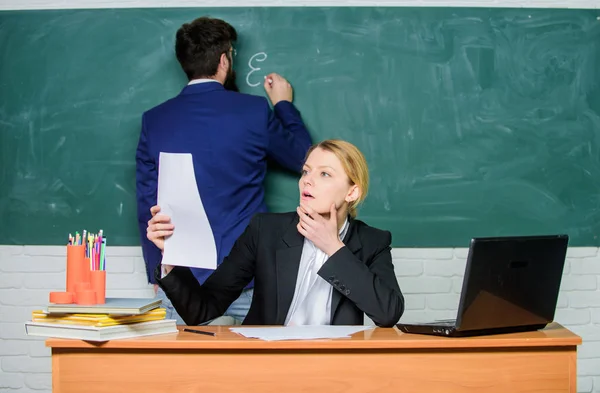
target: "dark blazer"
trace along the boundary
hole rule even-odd
[[[143,254],[146,264],[149,282],[154,282],[153,272],[162,260],[160,250],[146,238],[147,221],[151,218],[150,207],[157,203],[157,190],[158,162],[160,152],[181,153],[192,153],[194,169],[199,193],[214,235],[219,264],[229,253],[234,243],[247,226],[252,216],[259,212],[266,212],[263,184],[267,168],[267,158],[271,158],[285,168],[300,173],[306,153],[312,142],[299,114],[294,105],[288,102],[280,102],[271,110],[268,101],[263,97],[228,91],[217,81],[186,86],[179,95],[145,112],[142,118],[142,127],[136,155],[136,179],[138,218]],[[203,282],[214,271],[206,269],[192,269],[199,282]]]
[[[186,267],[176,267],[164,278],[160,279],[160,268],[156,269],[157,281],[173,304],[178,313],[188,325],[197,325],[222,315],[250,281],[254,278],[255,285],[254,294],[250,309],[243,323],[247,325],[283,325],[293,298],[303,246],[304,238],[297,230],[298,216],[294,213],[271,213],[257,214],[235,244],[230,254],[209,278],[201,286]],[[389,232],[373,228],[358,220],[350,219],[348,232],[343,240],[345,245],[328,259],[317,273],[334,287],[331,308],[331,324],[336,325],[362,325],[364,321],[363,312],[379,326],[390,327],[397,323],[404,310],[404,299],[395,276],[391,255],[391,236]]]

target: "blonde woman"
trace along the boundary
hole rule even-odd
[[[254,296],[244,324],[255,325],[363,325],[363,312],[379,326],[391,327],[398,322],[404,310],[404,300],[394,273],[391,255],[391,233],[376,229],[356,219],[357,208],[367,194],[369,180],[368,169],[364,156],[353,144],[340,140],[327,140],[313,146],[308,152],[299,183],[299,205],[294,213],[258,213],[237,241],[228,257],[202,285],[196,281],[188,268],[163,265],[156,273],[159,286],[164,290],[177,311],[188,325],[198,325],[221,316],[251,280],[255,280]],[[154,205],[147,231],[148,238],[162,250],[165,238],[171,235],[175,229],[168,216],[157,214],[161,209]]]

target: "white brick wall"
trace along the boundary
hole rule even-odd
[[[42,308],[47,304],[48,292],[64,290],[65,247],[0,246],[0,392],[28,392],[43,393],[51,391],[51,375],[50,352],[44,345],[44,339],[27,337],[24,332],[24,322],[29,319],[33,310]],[[597,248],[574,248],[569,250],[556,315],[557,321],[583,337],[584,344],[578,348],[578,392],[600,392],[600,269],[600,254]],[[467,249],[393,249],[393,255],[397,276],[406,299],[407,308],[402,321],[455,317],[457,309],[467,253]],[[144,265],[139,247],[109,247],[107,253],[107,296],[151,297],[153,293],[152,287],[146,284]]]

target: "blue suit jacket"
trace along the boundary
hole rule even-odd
[[[219,265],[229,253],[234,243],[244,230],[255,213],[266,211],[263,185],[268,157],[273,159],[287,169],[300,172],[307,152],[312,142],[299,113],[290,102],[280,102],[271,110],[268,101],[262,97],[227,91],[219,82],[209,82],[186,86],[179,95],[144,113],[142,119],[142,128],[136,155],[136,174],[138,217],[142,248],[149,282],[155,283],[154,272],[162,257],[159,249],[146,238],[147,222],[151,219],[150,207],[156,204],[157,196],[158,161],[160,152],[192,154],[198,189],[214,235]],[[206,269],[192,269],[194,275],[201,284],[214,271]]]

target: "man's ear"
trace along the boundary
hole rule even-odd
[[[220,58],[219,67],[220,68],[222,68],[226,73],[229,69],[229,59],[226,53],[222,53]]]
[[[361,191],[359,186],[354,184],[348,192],[346,198],[345,197],[346,202],[350,203],[355,201],[359,199],[361,195]]]

